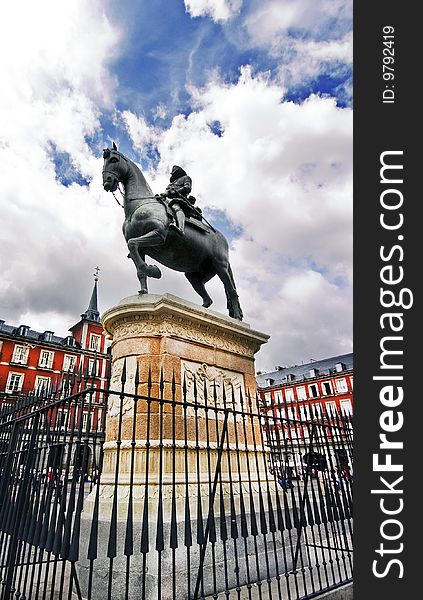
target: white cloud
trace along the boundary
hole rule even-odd
[[[321,37],[325,34],[339,31],[345,21],[349,23],[351,18],[352,4],[349,0],[321,0],[317,3],[313,0],[258,0],[253,3],[254,8],[249,11],[245,18],[244,23],[253,41],[259,45],[271,46],[284,35],[294,30],[308,33],[309,35]],[[337,22],[338,28],[333,27],[333,21]]]
[[[140,115],[136,115],[128,110],[123,111],[121,116],[127,130],[135,146],[141,149],[142,148],[149,144],[153,144],[158,142],[160,135],[160,131],[153,127],[149,126],[144,116]]]
[[[2,318],[16,320],[34,318],[35,323],[40,322],[39,315],[45,315],[45,329],[49,328],[48,319],[59,322],[59,314],[69,326],[87,306],[80,306],[80,297],[85,298],[84,274],[90,287],[91,269],[103,259],[109,268],[113,263],[109,256],[108,244],[116,248],[120,243],[118,228],[113,222],[118,212],[102,191],[100,174],[103,162],[94,156],[86,141],[86,136],[96,136],[100,127],[100,108],[110,106],[116,81],[109,71],[108,64],[115,55],[120,34],[106,19],[100,2],[85,3],[81,0],[70,3],[56,0],[42,3],[9,3],[2,11],[3,23],[8,23],[0,39],[3,72],[7,81],[0,96],[0,141],[2,193],[2,226],[0,234],[0,310]],[[83,177],[93,180],[89,188],[74,184],[66,188],[58,182],[52,156],[52,148],[69,155],[73,165]],[[19,23],[19,36],[16,32],[15,23]]]
[[[279,74],[279,82],[288,89],[306,85],[322,74],[332,77],[345,76],[347,70],[352,67],[352,2],[341,0],[324,0],[317,2],[310,0],[259,0],[248,12],[242,21],[249,37],[249,43],[267,49],[269,53],[280,61]],[[338,98],[349,103],[351,93],[347,82],[343,89],[338,90]]]
[[[190,15],[192,17],[198,17],[207,16],[211,18],[215,21],[225,21],[227,20],[239,12],[243,3],[243,0],[184,0],[186,10]]]
[[[167,130],[149,126],[144,117],[125,110],[118,115],[141,154],[148,143],[157,146],[161,159],[157,169],[145,173],[155,193],[165,189],[171,165],[181,163],[192,176],[199,206],[221,210],[244,232],[231,246],[231,260],[246,321],[273,336],[258,358],[258,368],[349,351],[351,334],[351,110],[337,108],[333,100],[313,96],[301,105],[283,101],[283,88],[264,74],[255,76],[245,67],[237,84],[228,85],[215,78],[206,88],[189,90],[197,110],[188,116],[178,115]],[[7,21],[22,23],[19,37],[6,26],[1,39],[4,73],[8,82],[0,96],[0,141],[2,193],[2,226],[0,230],[0,316],[10,322],[23,322],[44,330],[63,322],[62,335],[86,307],[91,292],[93,267],[101,265],[100,303],[103,310],[138,289],[135,270],[127,254],[121,230],[122,211],[102,188],[100,149],[94,155],[85,139],[101,134],[101,110],[112,109],[116,80],[110,73],[109,64],[116,54],[121,33],[103,16],[101,3],[58,2],[24,5],[28,16],[20,20],[21,3],[9,4]],[[75,168],[91,181],[90,187],[59,184],[51,154],[52,143],[59,152],[68,153]],[[171,292],[198,303],[199,299],[182,274],[163,269],[163,279],[149,282],[151,293]],[[223,286],[216,278],[207,286],[215,301],[213,308],[226,314]],[[224,19],[224,10],[236,11],[242,3],[219,3],[211,18]],[[316,46],[309,48],[309,54],[342,54],[342,48]],[[205,14],[212,4],[190,2],[192,17],[196,9]],[[215,135],[217,121],[223,134]]]
[[[285,42],[284,51],[285,53],[289,47],[290,60],[288,65],[281,65],[279,69],[279,79],[282,85],[286,87],[292,87],[300,84],[304,85],[311,80],[316,78],[323,72],[331,77],[335,77],[345,72],[345,69],[350,67],[352,63],[352,32],[348,32],[344,37],[338,40],[326,40],[322,41],[310,40],[290,40]]]
[[[193,192],[200,206],[224,211],[230,221],[242,227],[243,235],[233,243],[231,259],[247,321],[271,333],[274,339],[262,353],[262,360],[276,360],[275,351],[282,352],[281,361],[300,360],[305,352],[316,354],[319,348],[335,353],[351,349],[352,189],[352,111],[338,108],[333,99],[312,96],[302,104],[282,101],[283,90],[265,76],[252,76],[251,69],[245,66],[236,85],[228,85],[214,79],[205,89],[190,89],[197,109],[187,117],[180,115],[174,119],[171,127],[158,135],[157,144],[161,159],[156,172],[150,171],[148,175],[155,191],[161,191],[166,186],[170,166],[176,162],[182,165],[193,178]],[[220,311],[224,309],[223,291],[218,281],[208,285]],[[221,136],[215,134],[209,126],[218,121],[223,132]],[[138,138],[133,136],[134,145],[138,145]]]

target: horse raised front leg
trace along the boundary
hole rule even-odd
[[[140,250],[143,248],[160,245],[164,243],[164,236],[157,230],[155,230],[137,238],[130,238],[127,242],[130,257],[133,261],[137,270],[137,275],[141,286],[140,293],[148,293],[146,277],[161,278],[161,271],[156,265],[148,265],[145,261],[145,254]]]

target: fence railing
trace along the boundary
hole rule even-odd
[[[60,387],[47,394],[30,394],[0,409],[0,599],[177,600],[233,598],[254,600],[311,598],[352,580],[352,417],[338,414],[311,415],[306,421],[280,418],[277,410],[263,410],[256,397],[212,382],[203,386],[161,374],[155,382],[150,372],[142,383],[138,369],[130,388],[144,393],[129,394],[125,367],[118,386],[97,389],[87,377],[65,376]]]

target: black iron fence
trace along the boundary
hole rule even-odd
[[[65,375],[59,388],[47,393],[30,394],[0,408],[0,599],[177,600],[233,598],[255,600],[312,598],[352,580],[352,417],[344,414],[309,414],[307,418],[282,418],[281,407],[263,408],[254,397],[213,383],[178,381],[174,374],[168,380],[162,372],[155,382],[151,370],[142,382],[138,369],[130,386],[139,394],[129,394],[125,366],[117,388],[97,389],[86,376]]]

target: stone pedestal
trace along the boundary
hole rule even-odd
[[[166,550],[162,557],[169,555],[169,537],[176,518],[180,543],[176,558],[177,578],[183,581],[186,576],[186,558],[182,541],[188,504],[192,521],[193,541],[193,557],[197,553],[195,535],[198,514],[206,520],[217,467],[220,466],[214,511],[215,516],[224,510],[230,532],[230,511],[239,517],[241,496],[248,514],[251,508],[250,498],[254,497],[257,512],[260,494],[273,495],[274,491],[266,476],[267,461],[259,419],[246,414],[250,409],[257,413],[254,355],[269,336],[253,330],[246,324],[168,294],[162,296],[149,294],[127,297],[102,316],[103,327],[112,340],[112,389],[120,393],[122,369],[126,363],[125,395],[111,395],[109,399],[103,469],[99,492],[100,531],[106,536],[107,525],[110,521],[115,490],[116,466],[118,459],[118,544],[122,547],[129,500],[131,494],[137,552],[139,559],[139,533],[147,503],[151,554],[148,559],[149,598],[155,599],[155,566],[158,556],[153,557],[157,530],[158,510],[162,516]],[[87,522],[93,513],[96,488],[85,501],[84,515]],[[139,561],[135,558],[130,578],[139,581]],[[177,597],[186,599],[185,585]],[[135,390],[136,370],[139,374],[139,385]],[[104,597],[105,590],[98,589],[98,597]],[[129,394],[144,396],[136,401]],[[161,600],[168,598],[162,588]],[[121,598],[114,591],[113,598]]]

